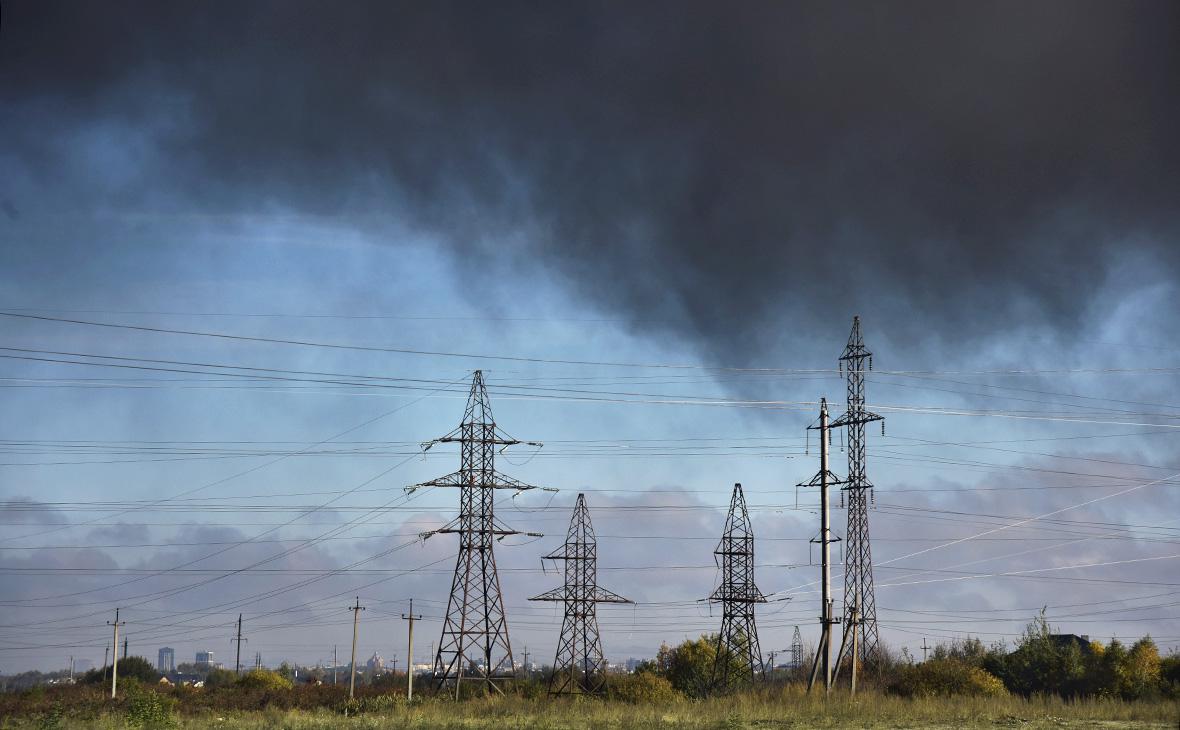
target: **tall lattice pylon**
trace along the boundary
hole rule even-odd
[[[606,667],[596,615],[596,603],[631,603],[631,601],[596,585],[596,539],[584,495],[579,493],[564,544],[543,559],[564,561],[564,586],[528,599],[534,601],[551,601],[564,603],[564,617],[549,687],[550,694],[573,694],[600,695],[605,691]]]
[[[846,617],[854,610],[858,618],[851,630],[860,632],[859,652],[862,660],[869,660],[877,651],[879,638],[876,614],[868,513],[873,487],[866,474],[865,425],[883,418],[865,409],[865,371],[872,368],[872,354],[864,345],[859,316],[853,318],[851,332],[845,349],[838,361],[847,378],[847,401],[845,413],[830,425],[834,427],[846,427],[848,472],[844,488],[847,500],[847,528],[845,536],[844,607]]]
[[[493,418],[482,371],[475,371],[462,424],[452,432],[427,444],[459,442],[461,449],[461,468],[454,473],[408,488],[412,490],[424,486],[460,488],[460,514],[455,520],[429,534],[452,533],[459,535],[459,552],[442,632],[434,662],[433,678],[437,691],[452,686],[456,697],[464,680],[485,684],[488,690],[498,690],[497,681],[514,675],[514,664],[493,547],[501,537],[520,533],[505,526],[494,517],[493,504],[497,490],[526,490],[535,488],[497,473],[494,466],[495,451],[521,442],[498,429]]]
[[[725,692],[745,683],[751,683],[764,676],[764,668],[755,621],[754,604],[768,601],[754,583],[754,562],[753,533],[742,488],[740,483],[734,485],[730,506],[722,538],[714,552],[722,572],[721,583],[708,600],[722,603],[722,623],[715,654],[711,685],[714,692]]]

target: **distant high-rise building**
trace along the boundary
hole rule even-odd
[[[158,670],[163,673],[170,673],[175,671],[175,653],[173,648],[167,647],[163,647],[158,650]]]
[[[377,672],[381,672],[384,668],[384,660],[378,653],[374,652],[374,653],[367,663],[367,667],[370,671]]]
[[[214,665],[214,653],[211,651],[205,650],[207,651],[198,651],[195,655],[195,663],[199,666],[203,666],[205,667]]]

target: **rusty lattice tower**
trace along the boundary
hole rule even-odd
[[[543,559],[564,561],[564,586],[529,599],[533,601],[563,602],[564,617],[549,687],[550,694],[575,694],[598,695],[605,691],[606,665],[596,615],[596,603],[631,603],[631,601],[596,585],[596,539],[584,495],[579,493],[564,544]]]
[[[535,488],[495,472],[494,459],[496,451],[521,442],[498,429],[494,421],[482,373],[477,370],[474,375],[462,423],[454,431],[426,445],[457,442],[461,448],[461,463],[459,471],[415,486],[454,487],[460,488],[460,512],[458,517],[434,533],[451,533],[459,535],[459,551],[446,613],[433,669],[433,679],[437,691],[452,686],[457,698],[462,680],[481,682],[490,690],[500,690],[496,680],[513,677],[514,664],[493,547],[501,537],[520,533],[505,526],[494,517],[493,506],[497,490],[526,490]]]
[[[859,317],[853,317],[852,329],[845,349],[839,360],[841,369],[846,375],[847,387],[846,412],[831,424],[832,428],[844,426],[847,433],[847,475],[844,487],[847,501],[847,527],[845,537],[844,604],[845,617],[856,614],[857,620],[850,630],[860,633],[859,651],[861,659],[868,660],[876,653],[879,639],[876,615],[868,514],[873,487],[866,474],[866,456],[865,425],[883,418],[865,409],[865,371],[872,368],[872,353],[864,346]]]
[[[721,583],[708,600],[722,603],[722,624],[715,655],[711,686],[715,692],[725,692],[747,682],[751,683],[764,675],[764,668],[755,621],[754,604],[768,601],[754,583],[754,563],[753,534],[741,483],[734,485],[730,506],[722,538],[714,552],[722,572]]]

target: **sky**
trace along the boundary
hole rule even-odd
[[[238,613],[243,615],[244,661],[326,663],[351,642],[351,601],[363,604],[358,655],[404,659],[408,600],[420,614],[414,661],[426,662],[440,629],[457,546],[452,535],[419,538],[457,514],[455,491],[404,489],[459,468],[455,448],[421,446],[458,425],[473,370],[484,371],[498,426],[525,442],[496,456],[504,474],[547,489],[501,495],[496,515],[521,532],[496,548],[516,659],[553,660],[561,607],[526,600],[560,584],[560,574],[539,560],[561,543],[577,493],[585,493],[599,538],[599,583],[636,603],[599,609],[606,656],[614,662],[720,628],[714,557],[733,483],[741,482],[751,507],[759,587],[774,600],[757,609],[762,649],[784,650],[797,624],[808,642],[818,636],[817,494],[797,487],[819,467],[813,423],[822,397],[843,413],[844,383],[836,365],[856,314],[875,359],[866,397],[886,426],[868,428],[868,476],[876,486],[870,519],[880,637],[897,652],[969,635],[1010,644],[1042,607],[1058,630],[1104,640],[1152,635],[1165,650],[1180,647],[1180,438],[1178,272],[1180,9],[1169,3],[499,3],[14,3],[0,5],[0,520],[0,673],[102,661],[116,607],[133,655],[173,646],[182,662],[205,648],[229,662]],[[834,436],[833,468],[846,472],[842,436]],[[845,513],[835,494],[834,531],[842,535]]]

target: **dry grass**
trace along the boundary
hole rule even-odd
[[[1177,728],[1180,724],[1180,708],[1175,701],[1127,702],[1112,700],[1086,700],[1067,702],[1054,697],[1026,700],[1014,697],[905,699],[866,691],[854,700],[840,693],[825,701],[822,697],[805,695],[798,687],[791,686],[763,692],[701,701],[683,699],[656,705],[638,705],[592,700],[531,700],[518,697],[499,697],[458,702],[435,698],[350,717],[332,709],[233,711],[221,712],[205,708],[176,717],[177,727],[187,730],[196,728],[315,730],[341,727],[363,729],[407,727],[425,730],[583,730],[587,728],[639,730],[676,728],[774,730],[793,728],[925,728],[929,729],[974,728],[1056,728],[1103,728],[1107,730],[1135,728]],[[29,728],[94,728],[104,730],[129,727],[123,714],[115,712],[84,718],[70,718],[68,711],[64,717],[37,715],[0,718],[0,728],[18,730]]]

